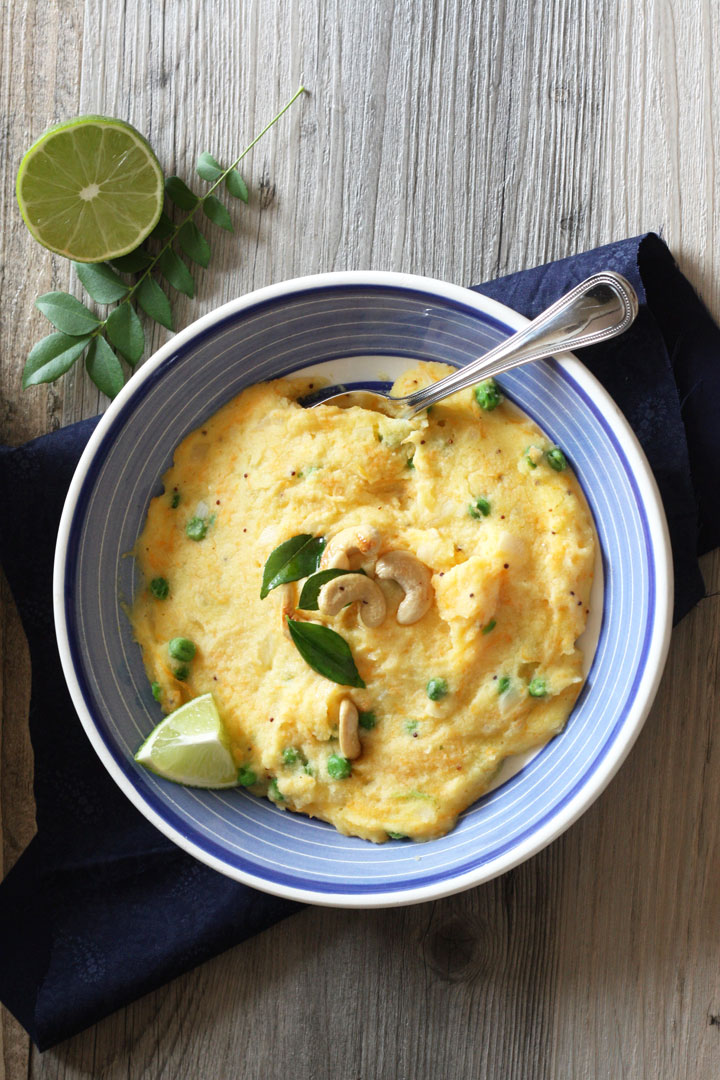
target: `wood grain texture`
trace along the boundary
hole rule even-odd
[[[6,0],[2,15],[0,209],[0,440],[13,443],[97,412],[104,404],[80,368],[56,386],[20,392],[20,373],[29,345],[46,331],[31,299],[48,288],[76,288],[69,266],[34,245],[17,216],[12,181],[23,149],[53,121],[92,111],[125,117],[148,135],[166,170],[189,178],[200,150],[227,159],[241,148],[303,80],[310,92],[249,156],[244,172],[254,193],[249,209],[237,208],[235,236],[214,231],[213,268],[200,275],[197,300],[174,299],[178,326],[248,289],[300,274],[348,268],[400,269],[467,284],[650,229],[661,231],[716,316],[720,316],[720,63],[720,6],[713,0],[644,0],[579,4],[571,0],[496,0],[181,0]],[[496,1077],[530,1080],[652,1077],[661,1080],[710,1080],[720,1073],[720,947],[717,930],[720,884],[720,751],[715,731],[719,700],[720,558],[704,559],[709,595],[675,632],[660,694],[636,745],[618,776],[582,819],[544,852],[494,883],[430,905],[380,912],[306,911],[144,998],[52,1051],[39,1055],[7,1012],[3,1014],[0,1080],[101,1078],[377,1078]],[[1,819],[5,872],[32,833],[31,762],[26,733],[28,659],[9,591],[0,589]],[[156,328],[153,348],[168,336]]]

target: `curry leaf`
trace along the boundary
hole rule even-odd
[[[167,248],[160,256],[158,262],[158,268],[163,275],[174,288],[191,298],[194,296],[194,279],[184,262],[171,248]]]
[[[141,280],[137,293],[137,300],[144,311],[153,319],[170,330],[173,330],[172,315],[169,299],[155,280],[148,276]]]
[[[106,263],[97,264],[72,262],[78,277],[90,296],[97,302],[103,304],[108,304],[116,302],[125,296],[130,289]]]
[[[297,607],[303,610],[318,610],[318,600],[319,592],[326,583],[337,577],[351,573],[359,573],[365,575],[362,569],[355,571],[336,568],[330,568],[318,572],[309,577],[303,586]]]
[[[165,186],[165,190],[167,195],[173,203],[182,209],[187,210],[193,209],[199,201],[198,196],[195,195],[180,177],[176,176],[171,176],[166,179]]]
[[[204,267],[208,266],[211,255],[211,249],[206,239],[193,221],[189,220],[179,229],[178,240],[184,253],[195,262]]]
[[[209,182],[213,182],[217,180],[222,176],[223,170],[221,166],[211,154],[207,151],[200,154],[196,166],[196,170],[203,179]]]
[[[74,297],[64,292],[56,291],[41,295],[35,301],[36,306],[60,332],[72,336],[82,336],[92,332],[98,326],[100,321],[87,307]]]
[[[295,621],[287,617],[287,625],[294,644],[307,664],[319,674],[332,681],[343,685],[364,688],[365,684],[358,672],[349,645],[338,633],[319,623]]]
[[[84,350],[91,339],[89,335],[82,337],[73,337],[60,333],[53,333],[37,342],[29,354],[23,371],[22,382],[23,389],[45,382],[52,382],[68,371]]]
[[[163,211],[162,211],[159,219],[151,234],[152,238],[161,241],[174,234],[175,228],[169,216]]]
[[[271,590],[281,585],[309,576],[317,571],[326,542],[324,538],[306,534],[300,534],[286,541],[271,552],[265,564],[260,599],[265,598]]]
[[[129,301],[117,306],[109,315],[106,322],[106,334],[110,341],[133,367],[142,357],[145,345],[144,331],[136,312]]]
[[[152,258],[146,250],[141,246],[127,254],[111,260],[111,264],[114,268],[122,273],[137,273],[143,271],[152,262]]]
[[[228,211],[224,204],[213,195],[207,195],[203,200],[203,210],[206,216],[215,224],[233,233],[234,228]]]
[[[225,181],[226,187],[228,191],[231,195],[247,204],[249,200],[249,193],[247,185],[238,170],[233,168],[228,174]]]
[[[92,380],[99,389],[110,398],[114,398],[124,384],[124,377],[121,362],[103,337],[97,336],[91,342],[86,359],[86,368]]]

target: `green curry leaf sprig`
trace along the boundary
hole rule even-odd
[[[349,646],[341,635],[319,623],[295,621],[287,617],[287,625],[292,639],[300,654],[310,667],[325,678],[342,685],[364,688],[366,684],[359,675]]]
[[[78,278],[93,302],[114,307],[103,317],[69,293],[54,290],[37,298],[35,304],[57,330],[35,344],[27,357],[22,378],[23,388],[54,381],[67,372],[84,353],[87,371],[96,386],[111,399],[124,385],[126,376],[121,357],[131,370],[142,359],[146,346],[145,333],[137,309],[141,309],[151,320],[172,331],[175,326],[167,286],[193,299],[196,281],[184,257],[202,268],[208,268],[212,248],[196,221],[201,213],[215,226],[231,232],[235,231],[229,211],[215,193],[222,185],[231,197],[247,204],[249,200],[248,186],[236,167],[269,129],[278,121],[305,89],[301,86],[289,101],[229,166],[223,167],[210,152],[201,153],[196,165],[197,174],[211,186],[199,196],[178,176],[168,176],[165,185],[166,200],[175,208],[175,221],[164,211],[148,240],[130,253],[106,263],[72,263]]]
[[[298,534],[274,549],[266,561],[260,595],[261,600],[265,598],[269,592],[281,585],[290,583],[313,574],[318,570],[326,539],[319,537],[315,537],[311,534]]]
[[[265,564],[260,594],[262,600],[276,587],[306,578],[298,606],[308,610],[318,610],[317,597],[323,584],[349,571],[337,569],[320,570],[320,561],[326,544],[325,537],[316,537],[311,534],[299,534],[285,541],[271,552]],[[350,647],[342,636],[320,623],[299,621],[287,617],[286,621],[291,640],[306,663],[320,675],[339,684],[361,688],[366,687],[357,669]]]

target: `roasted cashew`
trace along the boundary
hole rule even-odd
[[[350,556],[360,554],[365,558],[373,556],[379,549],[381,538],[377,530],[372,526],[360,526],[343,529],[329,541],[323,553],[320,564],[320,569],[338,568],[346,570],[350,569]]]
[[[431,580],[431,571],[415,556],[408,552],[396,550],[386,553],[376,564],[375,573],[378,578],[395,580],[406,593],[398,608],[396,615],[397,622],[402,625],[410,625],[420,620],[430,607],[433,595]]]
[[[377,627],[384,621],[386,613],[386,603],[384,595],[378,584],[370,578],[358,573],[348,573],[332,579],[321,588],[318,595],[318,608],[321,613],[327,615],[336,615],[345,605],[358,601],[360,606],[359,610],[362,621],[368,627]]]
[[[358,709],[350,698],[342,698],[339,709],[339,742],[341,754],[348,760],[352,760],[360,756],[361,748],[358,731]]]

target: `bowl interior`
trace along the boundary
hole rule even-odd
[[[203,792],[166,783],[133,763],[133,752],[162,715],[153,699],[124,609],[136,586],[134,561],[128,557],[177,442],[248,384],[316,365],[338,383],[364,383],[391,379],[416,358],[463,365],[507,336],[521,321],[474,294],[455,289],[444,295],[420,288],[357,281],[291,289],[228,309],[177,339],[142,370],[102,422],[81,465],[66,508],[61,546],[58,626],[66,672],[80,717],[107,767],[136,805],[178,843],[221,871],[265,890],[319,902],[363,905],[402,903],[441,895],[497,874],[541,847],[576,818],[612,775],[642,723],[659,675],[667,626],[667,557],[654,488],[631,435],[603,392],[577,361],[534,363],[501,377],[504,390],[566,451],[592,508],[602,551],[602,606],[594,615],[597,644],[585,687],[563,733],[467,811],[449,836],[421,845],[396,840],[380,846],[338,834],[331,826],[284,811],[243,791]]]

